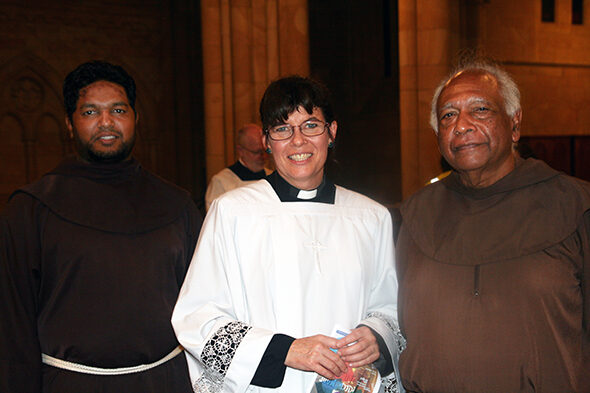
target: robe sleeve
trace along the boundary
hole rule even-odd
[[[261,387],[276,388],[282,385],[287,367],[284,363],[291,345],[294,342],[295,338],[282,334],[275,334],[267,347],[259,365],[250,384]]]
[[[197,391],[219,390],[234,393],[246,391],[274,333],[268,330],[250,326],[243,321],[248,321],[248,307],[243,289],[243,279],[241,275],[237,251],[233,243],[232,220],[231,214],[224,215],[216,199],[206,217],[194,255],[172,316],[172,323],[179,341],[186,351],[193,388]]]
[[[184,271],[182,273],[182,280],[186,275],[187,271],[193,256],[198,238],[203,224],[203,218],[201,213],[192,200],[187,206],[187,210],[185,214],[186,218],[186,238],[185,242],[186,252],[186,263]]]
[[[582,283],[583,305],[583,319],[582,323],[584,332],[588,341],[590,338],[590,210],[585,212],[583,225],[584,229],[583,237],[584,245],[583,254],[584,252],[584,257],[582,271]]]
[[[582,349],[583,361],[582,370],[590,370],[590,210],[585,212],[582,225],[583,259],[581,282],[583,308],[582,323],[582,331],[583,337],[582,344],[583,348]],[[584,384],[581,391],[590,391],[590,378],[586,377],[584,381]]]
[[[401,352],[405,347],[405,340],[400,331],[398,322],[397,303],[398,287],[394,259],[394,247],[393,243],[394,237],[391,218],[388,213],[381,223],[380,227],[375,235],[376,242],[375,267],[374,277],[376,278],[372,288],[367,316],[359,323],[370,328],[376,336],[380,346],[381,355],[377,362],[379,367],[384,366],[387,370],[388,357],[393,364],[393,372],[386,376],[384,383],[390,392],[404,392],[400,381],[398,362]]]
[[[39,230],[41,223],[40,205],[33,199],[23,194],[17,194],[7,206],[5,211],[0,217],[0,388],[3,393],[41,393],[41,353],[37,329],[37,296],[39,288],[40,262]]]

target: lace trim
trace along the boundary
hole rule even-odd
[[[397,323],[384,314],[377,312],[372,312],[367,317],[369,318],[374,317],[380,319],[392,332],[396,340],[397,348],[400,354],[406,347],[406,340],[404,336],[403,336]]]
[[[382,379],[382,386],[384,389],[384,393],[398,393],[403,392],[398,384],[397,378],[395,374],[395,372],[393,375],[383,378]]]
[[[206,343],[201,354],[201,360],[205,368],[203,373],[197,380],[193,386],[194,391],[200,393],[217,393],[221,391],[224,378],[238,347],[251,327],[243,323],[237,322],[231,322],[217,330],[211,339]]]
[[[209,372],[205,370],[201,376],[197,379],[193,386],[193,391],[197,393],[217,393],[221,392],[222,385],[223,381],[223,378],[220,379],[216,376]]]
[[[398,352],[398,356],[406,347],[406,340],[403,336],[397,323],[386,315],[378,312],[373,312],[366,317],[370,318],[373,317],[378,319],[384,323],[393,335]],[[394,372],[382,379],[383,393],[402,393],[406,391],[401,384],[399,378],[399,372],[397,364],[397,359],[392,359],[394,362]]]

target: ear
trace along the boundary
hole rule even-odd
[[[243,150],[242,146],[236,144],[235,147],[236,156],[237,159],[241,159],[243,154]]]
[[[135,124],[137,127],[139,119],[139,115],[136,111],[135,114]]]
[[[73,128],[73,126],[68,115],[66,113],[65,118],[65,122],[69,137],[73,139],[74,135]]]
[[[270,147],[269,139],[266,133],[264,131],[261,135],[261,139],[262,145],[263,145],[265,149],[269,149]]]
[[[521,126],[522,112],[520,108],[513,116],[511,119],[511,123],[512,127],[511,132],[511,138],[513,143],[517,143],[519,141],[520,137],[520,130]]]
[[[329,127],[329,138],[331,142],[335,142],[337,130],[337,121],[333,120]]]

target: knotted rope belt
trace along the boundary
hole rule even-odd
[[[99,375],[122,375],[146,371],[156,367],[172,359],[181,353],[184,349],[178,345],[175,349],[163,358],[153,363],[129,367],[115,368],[105,368],[93,367],[75,363],[55,358],[45,354],[42,354],[42,362],[47,365],[71,371],[88,374]]]

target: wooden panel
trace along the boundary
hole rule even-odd
[[[546,162],[553,168],[564,172],[568,174],[585,180],[590,181],[590,136],[566,136],[544,137],[533,137],[529,136],[521,138],[519,149],[525,151],[525,154],[529,154]]]
[[[544,161],[553,168],[572,175],[572,160],[571,137],[563,137],[525,137],[521,138],[520,145],[528,145],[533,152],[533,156]]]
[[[590,181],[590,136],[581,136],[575,137],[574,144],[574,175],[585,180]]]

